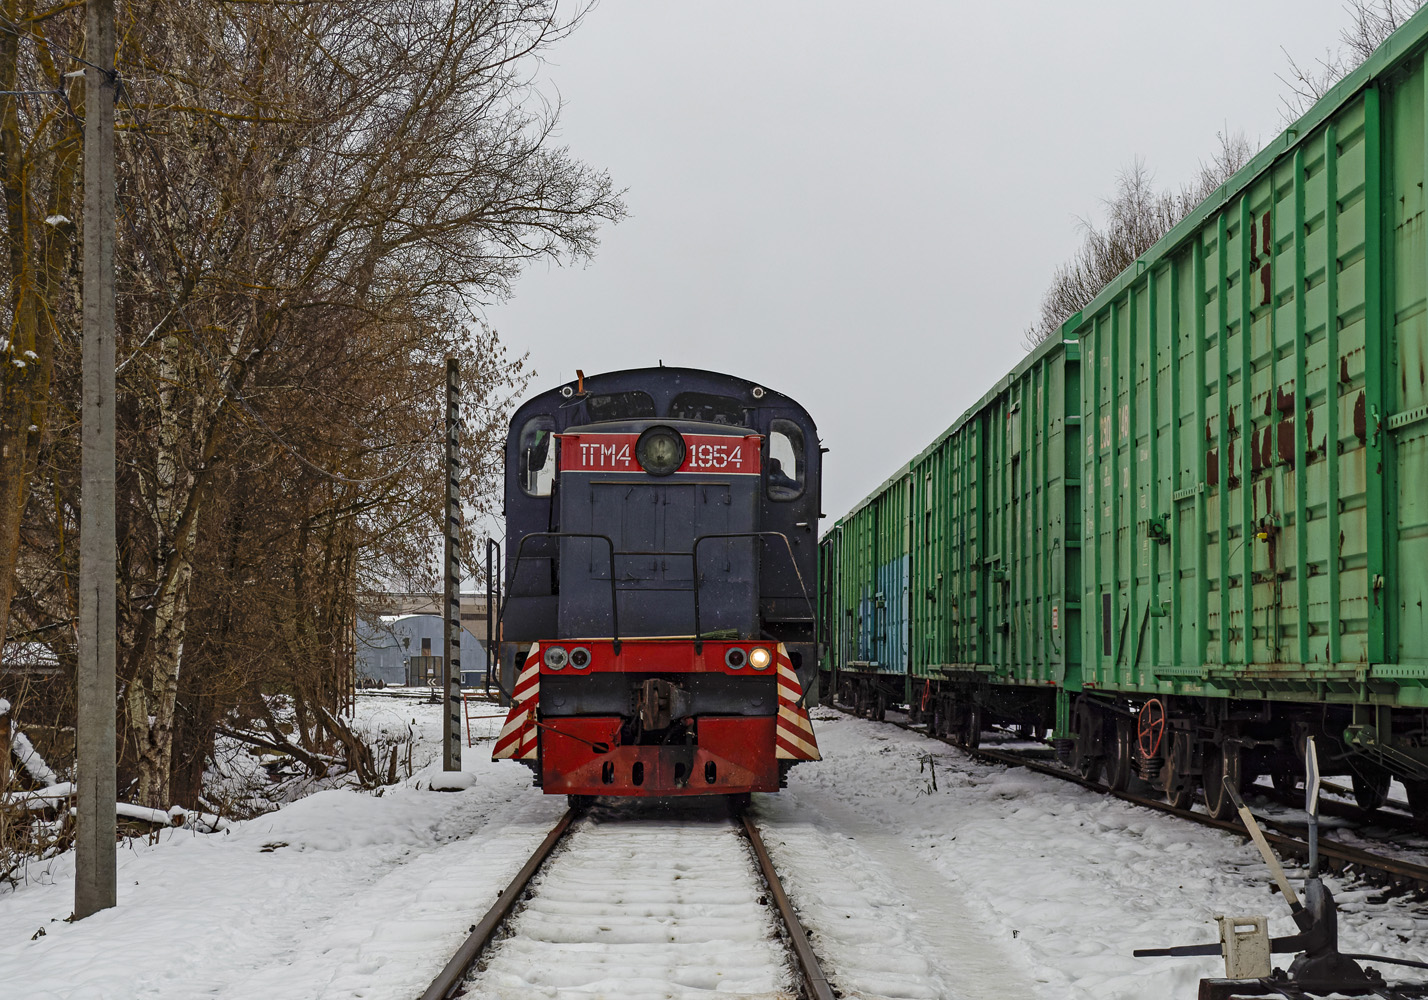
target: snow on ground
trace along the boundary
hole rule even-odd
[[[715,996],[794,998],[788,954],[777,937],[776,920],[747,842],[732,823],[722,802],[659,804],[639,800],[609,801],[578,822],[560,853],[548,860],[527,903],[470,987],[469,997],[523,1000],[550,997],[618,997],[624,1000],[691,999]]]
[[[16,891],[0,892],[0,982],[5,996],[35,1000],[67,998],[262,998],[413,997],[422,992],[479,915],[521,866],[564,808],[564,801],[532,791],[527,770],[519,765],[491,763],[488,740],[464,751],[464,763],[478,780],[467,792],[428,791],[429,768],[413,781],[374,794],[346,789],[325,790],[213,836],[177,829],[123,845],[118,858],[118,906],[73,924],[63,922],[73,905],[73,853],[52,860]],[[399,713],[422,729],[427,756],[438,751],[439,706],[359,697],[359,714]],[[500,720],[478,723],[494,734]]]
[[[1269,914],[1273,933],[1289,933],[1292,924],[1253,848],[1240,840],[1026,771],[977,762],[943,743],[824,709],[814,713],[825,761],[797,766],[782,794],[755,797],[755,814],[832,979],[851,998],[1193,998],[1199,976],[1221,974],[1219,960],[1133,959],[1132,948],[1215,940],[1212,913]],[[564,799],[533,791],[524,766],[489,762],[489,740],[465,751],[465,768],[476,780],[466,791],[431,791],[439,707],[375,695],[359,697],[359,713],[368,726],[414,726],[416,777],[377,794],[344,788],[326,789],[214,835],[176,827],[124,845],[119,855],[119,906],[72,925],[73,855],[63,855],[32,869],[28,883],[0,894],[0,979],[5,997],[251,1000],[417,997],[564,809]],[[751,902],[752,865],[734,848],[702,846],[695,820],[637,816],[634,824],[599,823],[631,807],[602,805],[579,834],[588,845],[549,872],[560,891],[538,896],[521,914],[529,935],[558,938],[582,959],[537,960],[527,939],[506,942],[471,995],[485,1000],[565,996],[578,981],[582,997],[674,996],[706,989],[733,996],[771,995],[787,984],[768,973],[769,915]],[[1340,933],[1345,950],[1421,957],[1428,917],[1404,903],[1373,904],[1371,890],[1332,883],[1341,904]],[[673,887],[718,870],[711,897],[687,896],[704,908],[699,941],[686,941],[660,902]],[[640,940],[679,937],[670,973],[650,972]],[[599,912],[606,894],[635,902],[652,893],[635,918]],[[492,718],[473,724],[490,736],[501,722]],[[638,826],[658,846],[628,840]]]
[[[1200,977],[1224,975],[1221,959],[1133,959],[1133,948],[1215,941],[1214,913],[1269,915],[1271,934],[1292,934],[1294,926],[1254,848],[1243,840],[1028,771],[974,761],[957,749],[910,732],[822,709],[813,716],[825,762],[795,767],[787,791],[756,806],[772,852],[836,985],[849,992],[885,997],[1192,998]],[[1329,880],[1341,907],[1340,933],[1343,950],[1420,958],[1428,915],[1405,904],[1370,905],[1371,890]],[[934,791],[929,759],[936,764]]]

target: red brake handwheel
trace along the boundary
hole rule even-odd
[[[1141,709],[1137,718],[1138,745],[1143,759],[1149,759],[1157,753],[1163,736],[1165,725],[1165,712],[1163,704],[1158,699],[1152,698]]]

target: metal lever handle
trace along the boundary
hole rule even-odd
[[[1286,900],[1297,924],[1303,929],[1308,930],[1309,916],[1289,882],[1286,874],[1268,844],[1255,818],[1230,780],[1227,776],[1224,780],[1224,785],[1241,819],[1252,839],[1275,878],[1281,893]]]

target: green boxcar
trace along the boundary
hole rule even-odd
[[[825,667],[837,673],[826,680],[849,704],[876,711],[888,702],[906,702],[941,726],[975,739],[984,706],[1003,719],[1030,727],[1053,702],[1054,690],[1080,690],[1081,512],[1081,434],[1079,346],[1054,340],[1041,346],[946,432],[830,530],[823,539],[829,630]],[[902,660],[847,654],[865,649],[852,640],[869,615],[908,636],[895,650]],[[968,684],[989,688],[976,698],[956,697]],[[877,539],[876,549],[865,547],[869,536]]]
[[[1203,774],[1210,810],[1225,810],[1220,778],[1259,772],[1291,779],[1307,734],[1333,740],[1363,802],[1382,800],[1390,774],[1405,779],[1416,806],[1428,809],[1428,470],[1428,204],[1428,12],[1417,14],[1361,66],[1106,289],[928,448],[829,533],[826,557],[837,562],[827,603],[847,613],[897,580],[884,569],[900,558],[907,563],[902,667],[848,655],[849,643],[833,641],[824,664],[848,697],[906,701],[914,714],[974,742],[984,720],[1043,730],[1088,774],[1106,767],[1121,786],[1137,771],[1183,801]],[[1148,756],[1135,748],[1146,715],[1165,714],[1165,736]]]
[[[825,663],[835,660],[843,669],[873,676],[901,677],[906,674],[909,639],[906,465],[879,490],[839,521],[819,544],[824,594]],[[867,709],[880,716],[893,690],[901,690],[901,685],[867,686],[859,693],[849,692],[848,697],[860,710]]]

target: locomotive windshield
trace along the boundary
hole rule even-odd
[[[686,419],[733,426],[743,426],[743,404],[737,399],[728,396],[698,392],[685,392],[676,396],[672,402],[669,416],[674,419]]]
[[[529,418],[522,428],[519,444],[519,470],[521,487],[526,494],[535,497],[545,497],[550,495],[555,472],[556,454],[554,433],[555,425],[552,417],[542,415]]]
[[[655,416],[655,407],[652,397],[646,392],[635,390],[587,396],[586,407],[590,420],[594,422],[603,421],[651,418]]]
[[[802,431],[795,422],[784,419],[775,419],[771,422],[768,440],[768,495],[771,500],[793,500],[802,494],[805,475],[804,462],[804,443]]]

